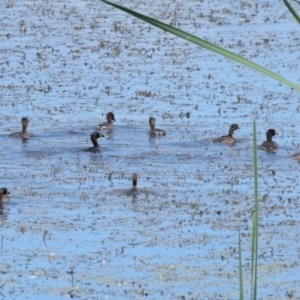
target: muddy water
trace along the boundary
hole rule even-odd
[[[257,115],[258,143],[264,142],[266,129],[275,128],[278,133],[276,140],[281,147],[274,153],[259,152],[260,233],[259,242],[259,294],[261,299],[299,298],[299,199],[298,192],[299,164],[288,156],[299,151],[299,131],[296,121],[299,117],[299,94],[257,73],[149,26],[99,2],[85,1],[23,1],[1,3],[1,115],[1,186],[7,187],[11,193],[4,201],[1,213],[1,268],[0,285],[5,284],[0,291],[8,299],[59,299],[71,297],[84,299],[238,299],[238,267],[237,229],[241,225],[245,284],[245,291],[249,293],[249,254],[253,203],[252,152],[252,116]],[[130,2],[131,7],[245,56],[299,83],[299,30],[282,3],[219,1],[157,2],[154,6],[143,2]],[[116,118],[116,128],[113,132],[101,131],[106,136],[100,139],[101,152],[96,154],[81,151],[91,146],[89,135],[95,130],[94,126],[104,120],[106,111],[114,111]],[[234,132],[238,142],[232,147],[214,144],[211,139],[227,133],[230,123],[238,123],[241,129]],[[29,131],[35,135],[27,141],[9,138],[9,134],[20,129],[20,120],[24,115],[30,118]],[[167,131],[166,137],[152,138],[148,136],[148,120],[150,115],[157,118],[157,127]],[[130,194],[132,172],[139,173],[138,193]]]

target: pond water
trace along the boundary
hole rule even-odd
[[[4,199],[0,217],[1,229],[1,243],[0,296],[6,299],[60,299],[72,297],[82,299],[238,299],[238,229],[240,225],[242,236],[243,260],[246,294],[250,296],[250,247],[253,204],[252,119],[256,114],[258,145],[264,141],[267,129],[274,128],[278,133],[275,138],[280,147],[275,153],[258,152],[259,173],[260,217],[258,288],[259,299],[300,299],[299,282],[299,163],[288,156],[299,151],[300,130],[297,125],[300,107],[300,94],[260,74],[155,28],[98,1],[1,1],[1,92],[1,186],[8,188],[11,194]],[[186,1],[118,1],[123,5],[180,28],[255,61],[299,84],[299,28],[281,1]],[[101,131],[106,136],[99,139],[101,153],[92,153],[81,151],[92,145],[89,138],[96,124],[103,122],[108,111],[116,113],[115,131]],[[226,134],[231,123],[237,123],[241,128],[234,133],[238,140],[232,147],[212,143],[213,138]],[[35,135],[27,141],[10,138],[8,134],[19,130],[23,116],[30,118],[28,131]],[[154,138],[148,135],[150,115],[156,117],[157,127],[166,130],[167,136]],[[131,176],[135,172],[139,174],[138,194],[130,194]]]

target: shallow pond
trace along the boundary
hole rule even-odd
[[[1,3],[1,92],[1,185],[9,189],[10,195],[4,199],[0,217],[1,229],[1,247],[0,294],[5,299],[59,299],[71,297],[85,299],[238,299],[238,227],[242,233],[243,260],[246,294],[250,295],[250,242],[253,204],[252,117],[257,115],[257,143],[264,141],[266,129],[275,128],[278,133],[275,139],[280,147],[275,153],[259,152],[260,235],[259,240],[259,299],[300,299],[299,282],[299,163],[288,156],[299,151],[300,130],[297,125],[300,105],[298,93],[260,74],[154,28],[98,1],[27,1]],[[299,28],[281,1],[254,1],[250,2],[222,1],[155,1],[147,2],[142,1],[118,2],[194,34],[260,63],[299,84]],[[91,145],[89,137],[97,123],[103,122],[107,111],[113,111],[116,117],[115,131],[102,131],[105,137],[99,139],[101,152],[97,154],[81,151]],[[211,143],[213,138],[226,134],[231,123],[237,123],[241,128],[234,133],[238,141],[233,147]],[[22,116],[30,117],[28,131],[35,135],[27,141],[10,138],[9,134],[20,129]],[[165,137],[151,138],[148,133],[148,116],[156,116],[157,127],[168,131]],[[132,172],[139,173],[138,194],[130,194]]]

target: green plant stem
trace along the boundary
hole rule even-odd
[[[253,155],[254,177],[254,193],[255,201],[253,217],[252,235],[252,239],[251,262],[251,298],[252,300],[256,300],[257,298],[257,264],[258,242],[258,176],[257,153],[256,130],[256,120],[254,116],[253,123]]]
[[[300,24],[300,18],[296,11],[294,9],[291,5],[287,0],[283,0],[283,1],[291,13],[299,24]]]
[[[241,242],[240,227],[240,223],[239,221],[238,228],[238,236],[239,254],[239,300],[243,300],[244,298],[243,283],[243,279],[242,262],[242,253]]]

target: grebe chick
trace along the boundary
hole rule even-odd
[[[152,136],[165,136],[166,134],[167,133],[163,130],[159,129],[155,129],[155,125],[156,119],[154,117],[150,117],[149,120],[150,129],[149,134]]]
[[[27,133],[27,129],[29,122],[28,118],[24,117],[21,119],[22,127],[22,132],[15,132],[10,134],[9,136],[12,137],[27,139],[29,139],[31,137],[30,134]]]
[[[263,150],[268,151],[272,151],[277,148],[278,148],[278,145],[273,141],[272,140],[273,136],[277,135],[276,134],[276,131],[273,129],[269,129],[266,134],[267,140],[268,141],[264,141],[260,147]]]
[[[297,160],[300,160],[300,153],[297,153],[291,156],[290,157]]]
[[[132,176],[132,191],[136,191],[137,189],[138,174],[137,173],[133,173]]]
[[[137,200],[137,196],[140,192],[141,191],[137,189],[138,174],[137,173],[133,173],[131,177],[132,181],[132,186],[130,190],[126,190],[125,193],[125,195],[130,196],[134,197],[133,198],[133,200]]]
[[[105,137],[105,136],[98,132],[93,132],[90,136],[91,140],[93,144],[93,147],[91,147],[87,149],[83,150],[84,151],[95,152],[93,153],[98,152],[100,151],[100,147],[97,140],[100,137]]]
[[[0,191],[0,201],[2,201],[3,196],[9,194],[10,194],[6,188],[1,188]]]
[[[109,112],[106,114],[107,122],[102,123],[96,126],[96,129],[100,130],[107,129],[114,129],[113,122],[115,121],[115,117],[113,113],[111,112]]]
[[[233,134],[235,130],[240,129],[237,124],[232,124],[229,129],[229,131],[228,135],[224,136],[222,136],[213,140],[214,143],[228,144],[232,144],[237,140],[233,138]]]

